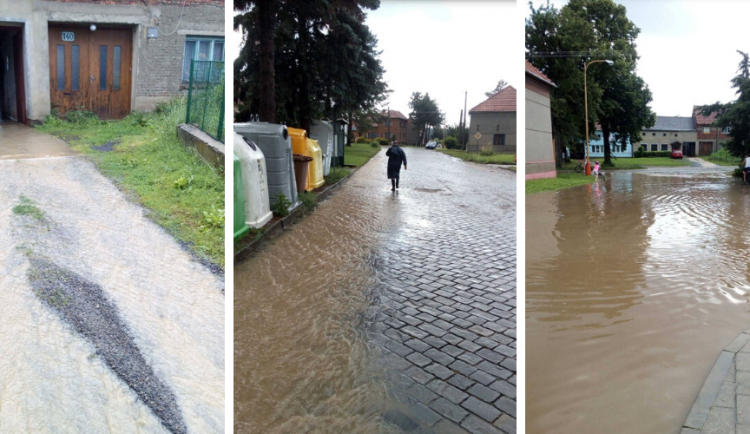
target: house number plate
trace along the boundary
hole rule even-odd
[[[71,42],[75,40],[74,32],[62,32],[62,41],[67,42]]]

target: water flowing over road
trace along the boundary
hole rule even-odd
[[[591,433],[677,433],[721,350],[750,325],[750,240],[750,188],[726,174],[732,168],[687,168],[609,173],[607,181],[561,191],[527,196],[526,210],[527,350],[527,432],[532,433],[562,432]]]
[[[381,151],[312,214],[235,269],[235,422],[237,432],[295,433],[300,432],[332,433],[465,432],[484,428],[487,432],[515,432],[515,172],[472,164],[432,151],[405,147],[409,169],[401,172],[401,190],[392,194],[386,175],[386,158]]]

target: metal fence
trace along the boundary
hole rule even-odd
[[[225,99],[224,92],[225,86],[224,61],[203,61],[191,60],[186,119],[186,123],[196,126],[219,141],[224,142],[224,113]]]

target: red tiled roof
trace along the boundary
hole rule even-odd
[[[716,112],[712,112],[709,116],[703,116],[698,108],[700,106],[694,106],[693,111],[696,121],[696,125],[710,125],[715,121],[717,114]]]
[[[511,86],[507,86],[499,92],[473,108],[468,113],[481,112],[516,112],[516,104],[517,94],[516,89]]]
[[[556,88],[556,84],[540,71],[530,63],[526,59],[525,64],[525,69],[527,74],[531,75],[540,80]]]
[[[400,112],[395,110],[391,110],[387,112],[388,113],[388,117],[392,119],[395,118],[404,119],[402,120],[407,120],[409,119]],[[386,112],[385,110],[380,113],[385,117],[386,113]]]

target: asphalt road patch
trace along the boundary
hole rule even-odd
[[[133,339],[128,328],[120,318],[116,306],[107,299],[101,287],[77,274],[58,266],[49,260],[31,256],[27,277],[36,295],[65,322],[94,345],[96,349],[96,353],[136,394],[152,411],[169,431],[176,434],[187,433],[187,428],[173,393],[155,374],[145,360]]]

